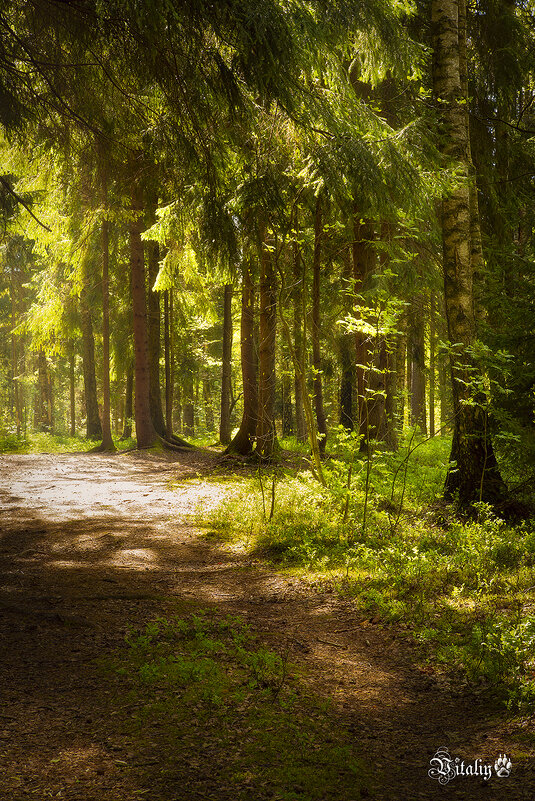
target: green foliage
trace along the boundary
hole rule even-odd
[[[534,698],[535,647],[533,610],[535,578],[535,528],[530,522],[509,526],[486,504],[478,504],[477,519],[466,522],[455,519],[446,505],[435,506],[444,480],[450,444],[445,438],[422,442],[414,449],[408,442],[398,455],[378,451],[372,456],[368,498],[365,493],[366,460],[353,450],[353,435],[344,434],[333,447],[336,457],[325,463],[326,488],[320,488],[308,473],[263,476],[261,488],[258,476],[229,498],[213,513],[210,524],[215,531],[231,533],[248,549],[258,551],[280,564],[310,572],[354,598],[362,608],[386,621],[408,628],[434,662],[464,676],[466,680],[482,682],[487,690],[512,706],[529,704]],[[364,504],[369,503],[367,528],[362,526]],[[352,457],[354,470],[348,483],[348,461]],[[275,480],[275,502],[270,510]]]
[[[17,435],[16,433],[0,429],[0,453],[57,453],[86,452],[95,447],[95,442],[88,440],[84,437],[72,437],[65,435],[60,435],[43,432],[33,431],[26,434]],[[125,440],[119,440],[114,443],[119,450],[124,450],[135,447],[135,440],[131,439]]]
[[[196,781],[204,782],[203,793],[207,793],[206,786],[231,788],[237,801],[245,801],[253,796],[260,801],[276,798],[300,801],[321,801],[327,789],[331,799],[360,798],[360,789],[365,783],[363,768],[356,756],[351,736],[329,710],[328,703],[310,696],[284,653],[279,654],[262,645],[249,626],[236,616],[218,617],[209,611],[198,611],[185,617],[157,618],[140,631],[131,631],[126,638],[127,650],[119,654],[111,667],[118,677],[121,698],[126,697],[140,740],[158,737],[158,762],[162,773],[171,772],[176,776],[181,767],[197,762],[199,750],[209,754],[209,777],[184,769],[180,777],[193,791]],[[157,733],[150,727],[157,722]]]

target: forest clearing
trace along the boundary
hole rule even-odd
[[[0,625],[1,630],[0,797],[15,801],[30,798],[272,801],[535,798],[535,8],[530,0],[142,0],[4,0],[0,5]]]

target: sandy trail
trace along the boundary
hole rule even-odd
[[[131,454],[12,455],[0,459],[0,800],[56,797],[84,801],[149,798],[153,801],[182,801],[190,798],[227,799],[227,788],[168,786],[165,795],[153,795],[149,774],[125,770],[125,765],[157,763],[157,757],[138,753],[133,742],[125,739],[110,712],[109,691],[91,660],[121,646],[128,625],[140,626],[179,602],[241,614],[271,647],[289,649],[292,661],[302,664],[316,693],[334,698],[339,720],[349,727],[375,779],[375,788],[368,797],[381,801],[411,801],[415,799],[535,799],[535,773],[532,749],[520,745],[521,730],[471,697],[456,693],[450,683],[415,667],[411,646],[397,633],[362,617],[350,603],[311,589],[229,549],[207,541],[195,527],[196,511],[217,504],[227,490],[225,481],[209,481],[219,459],[213,452],[201,451],[177,455]],[[514,758],[510,777],[483,782],[480,777],[459,777],[444,787],[428,777],[429,760],[441,745],[470,764],[477,758],[492,765],[500,753]]]

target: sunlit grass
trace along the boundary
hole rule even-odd
[[[241,547],[318,584],[328,584],[352,599],[364,610],[390,624],[406,627],[421,645],[424,657],[458,674],[456,678],[479,682],[497,697],[513,706],[529,705],[535,698],[535,524],[506,525],[487,505],[480,505],[477,520],[462,522],[455,518],[452,509],[440,502],[451,442],[440,438],[418,444],[414,439],[405,441],[397,454],[376,451],[368,464],[348,437],[330,445],[336,457],[325,460],[324,471],[329,486],[322,488],[309,473],[268,468],[245,480],[212,514],[209,521],[213,535],[240,543]]]
[[[87,439],[79,436],[73,437],[63,434],[53,434],[45,432],[30,432],[25,435],[5,431],[0,433],[0,453],[60,453],[87,452],[98,446],[99,441]],[[125,450],[136,446],[136,441],[132,438],[121,440],[115,437],[114,442],[117,450]]]

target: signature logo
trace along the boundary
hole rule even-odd
[[[441,746],[430,760],[430,767],[428,771],[428,776],[433,779],[438,780],[439,784],[446,785],[452,780],[458,777],[478,776],[487,781],[494,775],[499,778],[505,778],[509,776],[512,770],[512,762],[506,754],[500,754],[493,765],[484,763],[480,758],[476,759],[472,762],[467,762],[451,755],[447,747]]]

